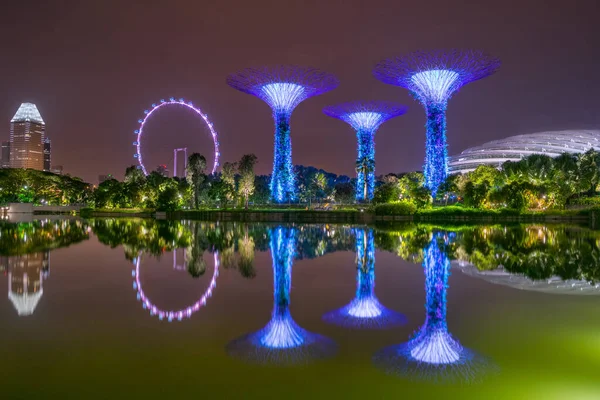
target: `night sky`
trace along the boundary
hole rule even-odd
[[[320,112],[325,105],[354,100],[393,100],[409,105],[409,113],[383,124],[376,136],[377,173],[398,172],[420,169],[424,158],[424,109],[404,89],[379,83],[371,74],[373,66],[382,59],[421,49],[477,47],[498,57],[504,62],[498,74],[467,85],[449,101],[448,113],[448,143],[451,156],[470,146],[512,135],[547,130],[600,128],[600,7],[597,0],[551,1],[423,1],[375,0],[365,1],[165,0],[41,1],[2,1],[0,13],[0,138],[8,141],[10,120],[21,102],[35,102],[47,124],[47,133],[53,142],[53,164],[62,164],[67,172],[95,183],[99,174],[112,173],[121,178],[126,167],[134,163],[133,133],[144,110],[162,98],[183,97],[204,109],[220,134],[222,162],[238,160],[244,153],[254,153],[259,157],[258,173],[270,173],[273,148],[273,124],[269,107],[258,99],[226,86],[225,76],[244,67],[287,63],[313,66],[336,74],[342,83],[336,90],[301,103],[292,116],[293,163],[311,165],[337,173],[353,175],[357,142],[351,127]],[[184,110],[163,110],[153,122],[143,143],[147,169],[154,169],[158,162],[172,164],[172,148],[186,145],[212,159],[211,143],[205,128]]]

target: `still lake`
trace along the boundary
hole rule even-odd
[[[296,398],[385,399],[389,398],[510,399],[600,399],[600,233],[584,226],[543,224],[449,225],[406,224],[369,226],[326,224],[259,224],[123,219],[41,219],[22,223],[0,222],[0,338],[0,389],[5,399],[84,398]]]

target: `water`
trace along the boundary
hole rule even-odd
[[[4,271],[0,288],[0,381],[3,398],[178,398],[187,396],[221,398],[383,398],[538,399],[600,399],[600,383],[596,375],[600,365],[600,319],[598,315],[600,270],[600,233],[580,226],[550,225],[439,226],[410,224],[383,226],[236,224],[114,219],[50,220],[0,224],[0,270]]]

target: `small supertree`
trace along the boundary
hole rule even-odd
[[[356,162],[357,179],[356,196],[356,201],[370,201],[373,197],[375,182],[375,143],[374,138],[377,130],[381,124],[391,118],[404,114],[408,108],[398,103],[379,101],[372,101],[370,102],[351,102],[327,107],[322,111],[327,115],[339,119],[349,124],[356,131],[358,146],[358,154]]]
[[[273,67],[248,68],[227,77],[227,83],[233,88],[260,98],[271,107],[275,124],[274,154],[273,169],[270,186],[272,200],[279,203],[296,200],[297,195],[292,160],[292,149],[290,131],[290,119],[292,112],[303,100],[329,91],[338,86],[339,82],[334,75],[313,68],[285,65]]]
[[[375,68],[373,72],[375,77],[385,83],[403,87],[409,90],[416,99],[422,103],[426,110],[427,117],[426,130],[426,150],[424,170],[425,184],[435,198],[439,185],[445,181],[448,173],[446,135],[446,113],[447,103],[451,96],[464,85],[491,75],[499,68],[500,63],[498,59],[479,51],[469,50],[452,50],[448,51],[438,50],[430,52],[415,52],[399,57],[382,61]]]
[[[446,319],[446,295],[448,287],[448,278],[450,274],[450,262],[445,249],[440,248],[448,245],[451,238],[447,233],[435,232],[429,244],[425,247],[423,264],[425,273],[426,305],[426,319],[424,324],[407,343],[396,345],[383,349],[374,356],[374,361],[376,365],[390,373],[398,373],[415,379],[431,380],[436,382],[455,381],[467,383],[479,380],[486,372],[493,371],[495,368],[488,359],[462,346],[448,331]]]
[[[373,230],[364,228],[354,228],[356,239],[357,285],[354,299],[346,306],[326,314],[322,318],[327,322],[349,328],[380,329],[403,325],[406,323],[406,317],[402,314],[388,309],[381,304],[375,295],[375,243]]]
[[[274,285],[274,305],[270,321],[265,327],[257,332],[246,335],[231,342],[227,347],[228,353],[235,357],[258,363],[287,364],[304,363],[316,358],[324,358],[334,355],[336,351],[336,343],[321,335],[309,332],[300,327],[292,318],[289,310],[292,266],[296,247],[296,233],[294,228],[288,227],[278,227],[272,229],[270,235],[270,248],[273,261]]]

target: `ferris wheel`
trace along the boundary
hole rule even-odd
[[[159,320],[167,319],[170,322],[174,320],[182,321],[183,317],[188,318],[205,306],[208,300],[212,295],[216,287],[216,282],[219,275],[219,257],[217,251],[213,255],[214,268],[213,269],[213,274],[206,290],[196,302],[182,309],[176,310],[163,310],[156,306],[147,296],[143,290],[140,275],[141,257],[141,253],[132,261],[136,268],[132,270],[133,284],[133,288],[136,292],[137,300],[141,301],[143,308],[149,310],[150,315],[158,316]]]
[[[145,175],[149,175],[143,162],[142,151],[142,138],[145,126],[151,115],[159,109],[167,106],[184,107],[190,109],[198,115],[208,128],[212,137],[214,145],[214,161],[211,173],[215,173],[218,166],[220,157],[218,137],[216,130],[206,114],[202,112],[200,108],[194,106],[192,102],[186,102],[183,98],[177,99],[172,97],[168,100],[161,99],[159,103],[152,104],[151,108],[144,111],[144,117],[138,120],[139,126],[134,132],[136,139],[133,143],[136,149],[134,156],[137,159],[139,166]]]

